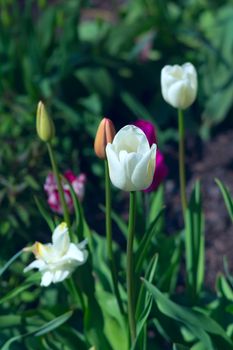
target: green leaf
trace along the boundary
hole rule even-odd
[[[57,328],[61,326],[64,323],[72,316],[73,312],[74,311],[69,311],[56,318],[39,328],[34,334],[36,336],[40,336],[52,331]]]
[[[111,216],[112,220],[116,223],[118,227],[121,231],[123,235],[127,238],[128,231],[128,227],[127,225],[121,217],[116,213],[112,210],[111,212]],[[105,213],[105,205],[104,207],[101,203],[99,206],[101,210]]]
[[[222,275],[219,275],[217,279],[216,286],[217,289],[219,294],[223,297],[224,297],[229,300],[233,301],[233,292],[232,288],[229,284],[225,277],[221,274]]]
[[[193,301],[198,297],[203,285],[204,277],[204,269],[205,265],[204,256],[204,232],[203,228],[204,224],[201,199],[200,184],[199,182],[196,182],[194,189],[192,193],[189,205],[186,212],[185,221],[185,237],[186,259],[186,266],[187,276],[188,290],[191,297]]]
[[[4,273],[13,262],[22,254],[23,250],[21,250],[15,254],[12,258],[10,258],[0,270],[0,276]]]
[[[16,315],[10,314],[8,315],[0,316],[0,329],[9,329],[11,327],[15,327],[21,325],[23,322],[23,317],[19,315]]]
[[[143,311],[143,307],[144,307],[146,300],[147,296],[146,298],[145,288],[144,284],[141,284],[141,286],[138,297],[136,309],[136,314],[137,318],[140,318],[140,315]],[[158,254],[155,254],[148,266],[145,275],[145,277],[151,284],[154,278],[157,266],[158,260]],[[144,302],[144,305],[143,304]]]
[[[220,180],[216,179],[215,180],[220,189],[223,196],[224,201],[229,214],[232,221],[233,221],[233,199],[229,191],[229,190]]]
[[[34,195],[34,199],[37,207],[40,213],[48,225],[52,233],[54,231],[55,227],[55,225],[49,214],[44,207],[41,201],[35,196]]]
[[[137,251],[135,259],[136,263],[135,271],[136,273],[140,273],[144,261],[147,256],[149,247],[150,247],[153,236],[157,233],[157,226],[158,222],[162,215],[164,211],[164,208],[162,208],[158,213],[155,218],[150,225],[148,229],[140,243]]]
[[[11,338],[7,341],[5,343],[2,347],[1,350],[9,350],[11,345],[12,344],[16,341],[18,341],[22,339],[31,335],[38,336],[40,336],[52,331],[59,327],[64,323],[71,317],[73,313],[72,311],[68,311],[62,315],[57,317],[51,321],[50,321],[42,326],[41,326],[34,330],[26,333],[15,336]]]
[[[128,332],[125,318],[122,315],[120,311],[114,295],[106,292],[98,283],[96,294],[104,317],[104,330],[109,341],[112,349],[117,350],[119,349],[126,350],[128,349]]]
[[[80,203],[76,193],[75,192],[72,185],[66,180],[68,179],[63,178],[69,187],[69,188],[74,206],[75,217],[76,221],[77,229],[77,234],[79,242],[83,240],[84,238],[84,223],[85,219],[84,217],[83,210]]]
[[[145,285],[141,283],[141,286],[138,298],[136,307],[137,329],[137,335],[135,341],[132,346],[132,350],[144,347],[147,337],[147,326],[146,322],[149,316],[152,306],[152,300],[150,295],[145,289]],[[155,275],[158,259],[158,254],[155,254],[148,266],[146,273],[146,279],[151,283],[153,280]]]
[[[77,234],[79,242],[83,240],[83,238],[87,238],[88,239],[88,243],[91,251],[93,251],[93,240],[91,231],[86,221],[84,216],[83,209],[77,195],[74,190],[72,186],[67,180],[68,179],[63,178],[66,183],[68,184],[71,194],[74,205],[75,214],[77,227]]]
[[[28,284],[24,284],[12,290],[3,297],[0,300],[0,304],[6,303],[5,302],[15,298],[17,296],[24,291],[31,287],[34,283],[29,283],[31,284],[26,283]]]
[[[231,341],[222,327],[216,322],[208,316],[198,311],[181,306],[177,304],[170,300],[148,281],[144,280],[145,285],[148,290],[152,295],[160,311],[165,315],[177,321],[183,325],[198,339],[204,344],[207,350],[214,350],[211,339],[210,335],[219,336],[224,344],[224,350],[231,349],[233,345]]]

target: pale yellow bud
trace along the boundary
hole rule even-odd
[[[37,110],[36,121],[36,125],[37,133],[39,137],[42,141],[47,142],[51,141],[55,135],[55,129],[54,124],[52,120],[48,114],[43,103],[40,101],[38,104]]]

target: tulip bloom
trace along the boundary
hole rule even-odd
[[[68,228],[65,222],[64,222],[57,226],[53,233],[52,238],[52,243],[44,244],[37,242],[30,248],[25,248],[25,251],[30,251],[34,253],[36,259],[24,269],[24,273],[32,269],[37,269],[42,273],[41,285],[46,287],[53,283],[57,283],[62,281],[66,279],[74,271],[76,267],[81,265],[85,263],[88,256],[88,252],[84,248],[86,244],[86,240],[78,244],[71,243],[69,237]]]
[[[62,214],[63,212],[61,205],[56,181],[53,173],[49,173],[47,177],[45,182],[44,189],[46,191],[48,198],[48,203],[51,209],[58,214]],[[79,199],[82,200],[84,196],[86,178],[85,174],[81,174],[77,177],[72,171],[68,170],[64,174],[64,176],[72,186]],[[63,181],[62,184],[65,198],[69,211],[72,212],[74,208],[72,198],[68,184]]]
[[[174,107],[183,110],[189,107],[193,103],[196,98],[197,92],[197,75],[195,67],[190,63],[186,63],[181,66],[177,65],[171,66],[169,65],[164,67],[161,72],[161,80],[162,94],[165,101]]]
[[[119,130],[119,131],[114,138],[112,143],[108,143],[106,150],[107,159],[108,161],[110,178],[114,186],[125,191],[134,191],[146,189],[151,185],[155,169],[156,151],[157,146],[154,144],[150,147],[149,143],[144,132],[139,128],[133,125],[128,125]]]
[[[147,189],[143,190],[145,192],[150,192],[155,191],[164,180],[168,174],[168,170],[167,166],[165,162],[164,156],[161,151],[160,152],[157,148],[156,157],[156,163],[155,170],[152,183],[151,184]],[[145,120],[138,120],[133,123],[133,124],[140,128],[145,134],[147,138],[150,145],[150,147],[153,143],[157,143],[157,140],[156,133],[154,125],[150,122]]]

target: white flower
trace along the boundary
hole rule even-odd
[[[186,63],[181,66],[177,65],[171,66],[169,65],[164,67],[161,72],[161,81],[162,93],[164,100],[174,107],[180,109],[185,109],[189,107],[193,103],[196,98],[197,92],[197,75],[195,67],[190,63]]]
[[[148,188],[152,182],[155,168],[156,152],[156,145],[154,144],[150,147],[147,137],[141,129],[133,125],[128,125],[119,130],[119,131],[115,136],[112,143],[107,143],[106,152],[109,168],[110,178],[113,184],[118,188],[127,191],[131,191],[142,190]]]
[[[53,233],[52,238],[52,243],[44,244],[37,242],[30,248],[25,248],[25,251],[32,251],[36,258],[31,264],[24,269],[24,273],[28,271],[35,268],[39,270],[42,274],[41,285],[46,287],[53,283],[60,282],[64,280],[73,272],[76,267],[81,265],[85,263],[87,259],[88,253],[84,248],[86,244],[86,241],[84,241],[79,244],[75,244],[70,242],[70,240],[67,226],[65,222],[64,222],[57,226]]]

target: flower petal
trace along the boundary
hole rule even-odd
[[[118,187],[116,188],[124,189],[126,182],[126,175],[123,166],[120,162],[118,157],[115,151],[113,144],[111,144],[109,143],[106,148],[106,153],[108,162],[110,179],[114,186]]]
[[[59,225],[56,228],[53,233],[52,237],[53,247],[55,251],[56,251],[58,255],[62,255],[65,254],[68,249],[70,242],[70,241],[67,224],[64,222]]]
[[[154,143],[151,148],[141,159],[136,166],[132,175],[132,182],[135,187],[135,190],[141,190],[145,189],[150,186],[153,180],[153,177],[155,168],[156,156],[156,151],[157,147]]]
[[[70,260],[68,259],[74,260],[79,263],[82,264],[87,260],[88,254],[87,250],[82,250],[78,248],[78,246],[73,243],[71,243],[67,252],[63,257],[62,260]]]
[[[26,267],[25,267],[23,271],[26,272],[30,271],[30,270],[35,268],[40,270],[44,268],[42,267],[45,267],[46,264],[45,263],[43,260],[35,260],[31,263]]]
[[[42,279],[40,285],[45,287],[49,286],[52,282],[53,278],[53,273],[49,271],[47,271],[42,274]]]
[[[56,270],[53,275],[53,283],[57,283],[60,282],[64,280],[70,275],[71,271],[67,270]]]
[[[129,153],[134,152],[141,152],[143,153],[149,149],[149,143],[144,133],[141,129],[136,126],[132,125],[126,125],[126,126],[119,130],[119,131],[114,138],[113,143],[114,147],[117,154],[122,150],[124,150]]]

